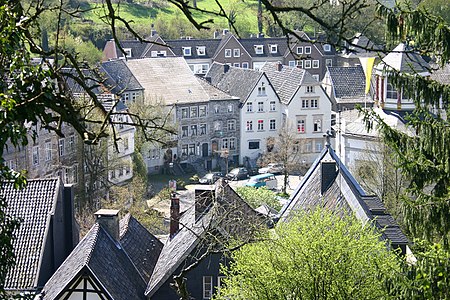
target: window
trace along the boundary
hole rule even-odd
[[[277,53],[278,51],[278,45],[276,44],[271,44],[273,45],[269,45],[270,51],[270,53]]]
[[[52,158],[52,146],[51,141],[46,141],[45,144],[45,159],[46,161],[50,161]]]
[[[235,67],[239,67],[238,68],[240,67],[240,63],[233,63],[234,68]]]
[[[260,142],[258,141],[249,141],[249,147],[247,147],[251,150],[258,149],[260,149]]]
[[[275,111],[276,109],[276,102],[274,101],[270,101],[270,111]]]
[[[233,112],[234,108],[233,110],[233,104],[228,104],[227,109],[227,110],[229,113]]]
[[[317,74],[313,74],[312,77],[317,81],[319,81],[319,75]]]
[[[305,109],[305,108],[309,108],[309,99],[302,99],[302,108]]]
[[[397,91],[392,84],[388,82],[387,84],[386,93],[386,98],[391,99],[397,99],[398,97],[398,93]]]
[[[289,61],[288,63],[289,67],[296,67],[296,61]]]
[[[132,52],[131,48],[125,48],[123,49],[125,53],[125,57],[132,57]]]
[[[240,57],[240,49],[233,49],[233,57]]]
[[[197,125],[191,125],[191,136],[197,136],[198,133],[197,128],[198,128]]]
[[[125,166],[125,172],[126,174],[130,174],[131,170],[130,166],[126,165],[128,166]]]
[[[119,172],[118,176],[121,177],[123,176],[124,172],[123,168],[119,168]]]
[[[225,57],[228,58],[232,57],[232,50],[230,49],[225,49]]]
[[[272,130],[276,130],[276,121],[275,119],[271,119],[269,122],[269,129]]]
[[[32,157],[33,165],[39,165],[39,146],[34,146],[32,150]]]
[[[247,102],[246,106],[247,110],[247,112],[252,112],[253,111],[253,107],[252,102]]]
[[[128,136],[126,136],[123,138],[124,150],[128,150],[129,148],[129,143]]]
[[[324,43],[323,48],[325,52],[330,52],[331,50],[331,45],[329,44],[325,44]]]
[[[187,156],[188,154],[188,145],[182,145],[182,156]]]
[[[197,53],[198,56],[202,56],[206,55],[206,51],[205,46],[198,46],[196,47]]]
[[[316,69],[319,68],[319,60],[313,60],[312,63],[312,67]]]
[[[322,121],[322,117],[320,116],[315,116],[313,122],[313,131],[316,132],[320,132],[322,131],[322,127],[321,125]]]
[[[305,152],[309,153],[312,152],[312,142],[310,141],[308,141],[305,146]]]
[[[322,141],[316,141],[315,144],[315,151],[317,152],[321,152],[323,148],[323,146]]]
[[[215,121],[214,124],[214,130],[216,131],[220,131],[222,128],[221,122],[219,121]]]
[[[297,119],[297,132],[300,133],[304,133],[306,132],[305,123],[305,117],[301,117]]]
[[[247,121],[246,124],[246,131],[251,131],[253,130],[252,121]]]
[[[266,90],[265,86],[260,86],[262,87],[258,87],[258,96],[266,96]]]
[[[188,135],[188,126],[182,126],[182,137],[187,137]]]
[[[115,170],[111,170],[113,171],[110,171],[110,179],[114,179],[116,177]]]
[[[255,50],[255,54],[263,54],[263,45],[256,45],[254,46]]]
[[[299,68],[303,68],[303,60],[299,60],[298,62],[297,60],[297,67]]]
[[[212,298],[213,286],[213,281],[212,283],[213,277],[211,276],[203,276],[203,298],[206,299],[210,299]]]
[[[214,108],[214,112],[215,114],[219,114],[220,112],[220,106],[219,105],[215,105]]]
[[[183,52],[183,56],[191,56],[191,47],[182,47]]]
[[[198,107],[196,106],[192,106],[194,107],[190,107],[190,116],[191,118],[195,118],[198,117]]]
[[[189,144],[189,149],[188,151],[189,155],[195,155],[195,144]]]
[[[73,134],[72,133],[69,137],[69,145],[68,145],[70,153],[73,153],[75,150],[75,135]]]
[[[188,108],[181,108],[181,118],[184,119],[189,118],[189,112]]]
[[[305,46],[305,54],[311,54],[311,46]]]
[[[247,62],[243,62],[242,64],[242,68],[248,69],[249,67],[249,63]]]
[[[299,54],[303,54],[303,47],[297,47],[297,49],[296,53]]]
[[[207,128],[206,126],[208,125],[204,124],[200,124],[200,135],[206,135]]]
[[[229,149],[231,150],[235,150],[236,148],[236,139],[234,138],[230,138],[229,141]]]
[[[304,63],[304,68],[306,69],[310,69],[311,67],[311,60],[305,60]]]
[[[76,184],[77,182],[78,184],[78,166],[76,163],[72,168],[72,173],[71,177],[72,177],[71,179],[72,183]]]
[[[59,155],[61,156],[65,155],[65,142],[64,138],[60,138],[59,141],[58,145],[59,147]]]
[[[306,93],[314,93],[314,86],[306,86]]]
[[[326,66],[327,66],[331,67],[333,64],[333,59],[327,59],[325,60]]]
[[[205,117],[207,114],[207,109],[206,105],[200,105],[199,108],[199,117]]]
[[[235,129],[235,120],[228,120],[227,123],[227,127],[228,131],[234,131]]]
[[[222,149],[228,149],[228,138],[223,138],[222,141]]]
[[[311,108],[318,108],[318,99],[312,99],[311,98],[310,103]]]
[[[264,102],[260,102],[262,101],[258,102],[258,112],[264,112]]]
[[[258,120],[258,131],[260,131],[264,130],[264,120]]]

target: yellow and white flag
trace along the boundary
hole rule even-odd
[[[370,89],[370,85],[373,67],[374,65],[375,57],[359,57],[360,61],[365,74],[365,80],[366,78],[365,84],[365,92],[366,96],[368,94]]]

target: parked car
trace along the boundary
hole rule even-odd
[[[261,168],[257,171],[261,174],[271,173],[274,174],[279,174],[283,172],[284,170],[284,165],[280,163],[270,163],[265,167]]]
[[[211,173],[207,173],[206,175],[199,179],[199,183],[204,184],[213,184],[220,178],[224,177],[223,173],[219,172],[209,172]]]
[[[230,180],[239,180],[248,178],[248,171],[247,169],[243,167],[238,167],[240,168],[235,168],[231,170],[227,175],[226,173],[226,178]]]
[[[246,184],[246,186],[254,187],[256,188],[263,187],[267,187],[268,189],[275,190],[277,189],[277,179],[276,179],[274,174],[270,173],[265,173],[267,174],[262,174],[250,177],[249,181]]]

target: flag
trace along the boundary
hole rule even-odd
[[[366,78],[365,85],[365,94],[367,95],[369,92],[370,88],[370,84],[372,73],[373,68],[375,59],[375,57],[361,57],[359,58],[365,74],[365,80]]]

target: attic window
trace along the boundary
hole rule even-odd
[[[305,46],[305,54],[311,54],[311,46]]]
[[[263,45],[256,45],[254,46],[255,50],[255,54],[263,54]]]
[[[197,46],[196,51],[197,49],[197,54],[198,56],[202,56],[206,55],[206,51],[205,46]]]
[[[277,44],[273,44],[271,45],[270,46],[270,53],[277,53],[278,51],[278,46]]]
[[[329,44],[325,44],[324,43],[323,48],[325,52],[330,52],[331,50],[331,45]]]
[[[183,56],[191,56],[191,47],[182,47],[183,51]]]

